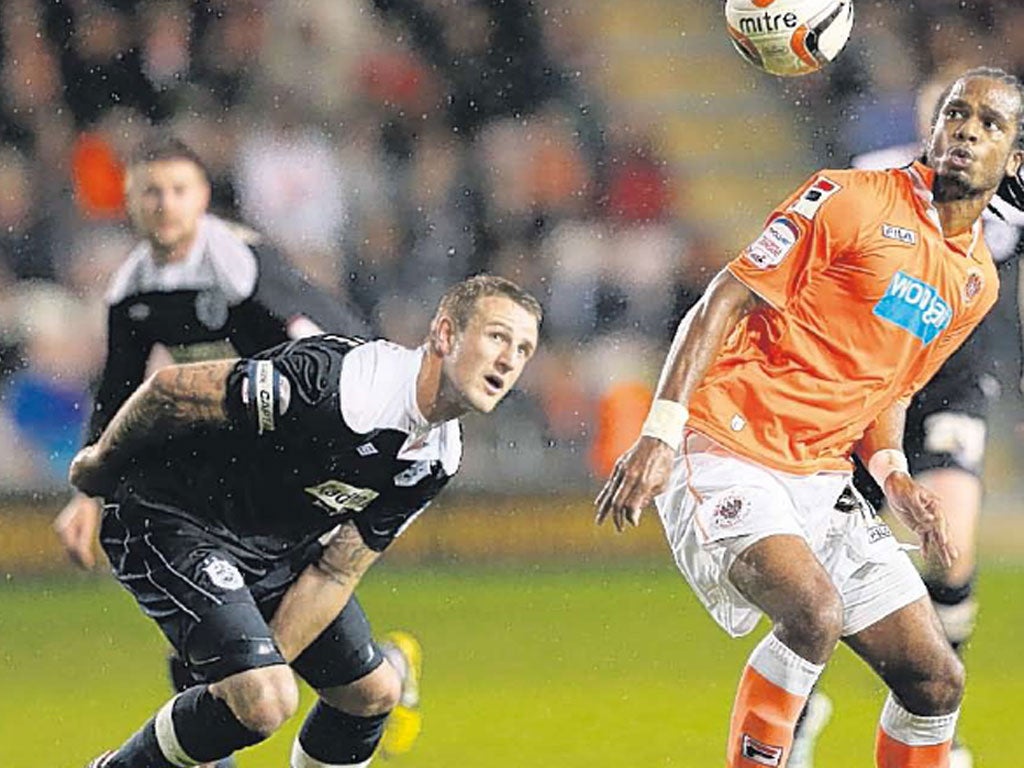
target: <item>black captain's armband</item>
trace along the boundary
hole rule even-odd
[[[363,342],[329,335],[290,341],[239,361],[229,375],[225,405],[231,424],[251,431],[253,435],[286,439],[289,434],[306,438],[314,434],[326,437],[336,436],[341,423],[339,382],[342,364],[346,353]]]

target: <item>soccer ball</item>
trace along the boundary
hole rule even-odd
[[[749,62],[769,73],[782,76],[798,76],[816,71],[836,57],[845,45],[851,33],[854,21],[853,0],[726,0],[725,9],[728,32],[737,51]]]

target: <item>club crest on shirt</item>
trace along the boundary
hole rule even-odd
[[[137,302],[128,307],[128,315],[130,319],[137,322],[141,322],[149,318],[151,313],[151,309],[149,305],[143,302]]]
[[[220,557],[211,556],[204,563],[201,568],[213,586],[226,590],[235,590],[243,588],[245,585],[243,577],[235,565]]]
[[[749,262],[761,269],[768,269],[778,266],[786,257],[797,242],[800,232],[797,226],[788,217],[780,216],[770,222],[762,234],[745,249],[744,255]]]
[[[797,201],[790,205],[787,211],[792,211],[807,219],[813,219],[820,208],[828,198],[841,190],[842,186],[824,176],[819,176],[800,197]]]
[[[224,327],[228,320],[229,310],[227,299],[219,289],[208,289],[199,292],[195,299],[195,310],[198,320],[207,328],[211,330],[218,330]]]
[[[971,269],[968,273],[967,279],[964,285],[963,292],[964,301],[969,304],[981,293],[984,286],[981,270]]]

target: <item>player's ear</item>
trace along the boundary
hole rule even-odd
[[[1011,177],[1016,177],[1019,175],[1021,168],[1024,163],[1024,150],[1018,149],[1012,150],[1008,159],[1005,171],[1005,175]]]
[[[447,315],[443,314],[436,319],[432,336],[434,348],[437,353],[442,356],[447,356],[453,351],[455,344],[456,331],[453,319]]]

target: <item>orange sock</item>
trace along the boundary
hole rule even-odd
[[[876,768],[948,768],[951,743],[959,712],[938,716],[922,716],[912,714],[897,703],[894,697],[890,694],[884,706],[876,741]]]
[[[780,642],[773,634],[769,634],[753,652],[741,678],[732,713],[728,746],[728,768],[757,768],[763,766],[782,767],[788,758],[793,739],[794,728],[807,698],[823,667],[804,660]]]

